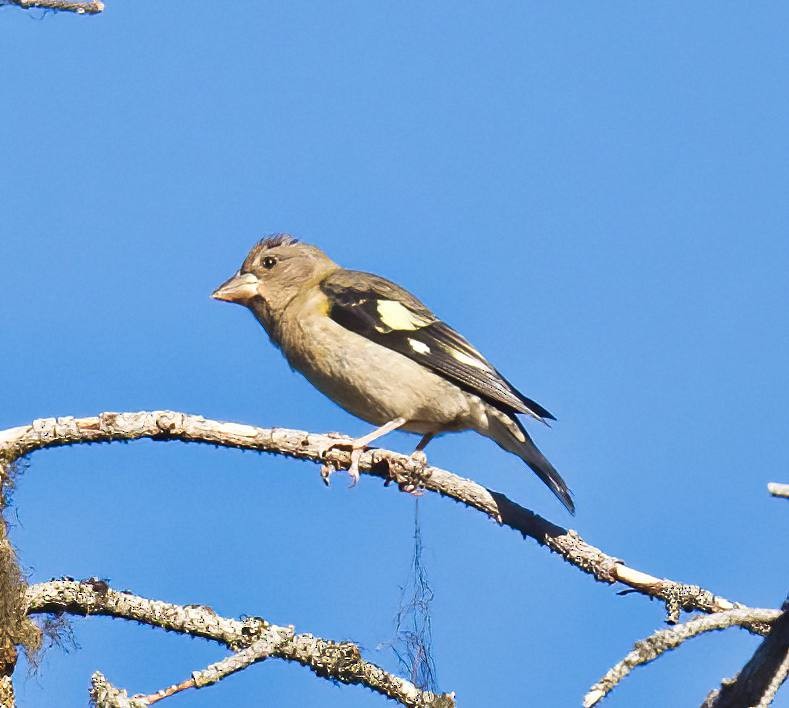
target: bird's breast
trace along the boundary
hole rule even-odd
[[[457,386],[412,360],[343,327],[318,311],[314,314],[283,318],[281,332],[282,349],[291,366],[303,374],[315,387],[352,414],[377,425],[401,416],[410,422],[404,427],[419,433],[431,428],[449,429],[466,427],[460,422],[468,415],[469,404],[467,395]]]

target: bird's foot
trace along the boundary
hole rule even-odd
[[[425,470],[428,466],[427,457],[423,450],[416,450],[409,456],[412,463],[412,468],[409,472],[410,481],[400,484],[400,488],[404,492],[416,497],[421,497],[424,493],[423,489],[420,485],[421,478]]]
[[[399,489],[416,497],[423,496],[425,471],[428,467],[427,458],[423,451],[417,450],[405,460],[387,458],[386,462],[388,466],[389,477],[385,483],[386,487],[393,482],[397,483]]]
[[[356,440],[340,433],[327,433],[326,436],[329,439],[320,444],[317,450],[318,458],[325,460],[327,453],[335,448],[349,448],[354,449],[357,447]],[[336,469],[336,465],[332,465],[332,466]]]
[[[320,459],[324,459],[327,453],[335,447],[352,446],[353,440],[347,436],[337,432],[330,432],[325,434],[325,437],[329,439],[325,441],[318,446],[317,452]]]
[[[326,436],[333,439],[321,444],[318,449],[319,458],[324,459],[330,450],[339,447],[351,447],[351,463],[347,471],[351,479],[350,487],[356,486],[360,477],[359,463],[361,455],[366,448],[366,444],[359,445],[358,441],[338,433],[330,433]],[[338,469],[333,463],[327,462],[321,468],[321,476],[327,486],[329,485],[331,475]]]
[[[415,468],[417,468],[420,473],[426,469],[428,465],[427,457],[423,450],[416,450],[409,456],[414,463]]]

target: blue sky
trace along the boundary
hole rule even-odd
[[[208,299],[262,234],[287,230],[324,248],[339,263],[399,280],[476,344],[514,384],[558,416],[553,429],[534,429],[535,439],[574,489],[578,513],[573,520],[520,461],[474,433],[442,437],[428,448],[431,462],[493,487],[645,571],[701,585],[752,606],[778,606],[786,593],[787,505],[767,496],[767,481],[788,481],[789,234],[789,9],[785,3],[496,3],[240,3],[236,5],[107,1],[106,13],[94,18],[0,10],[3,205],[0,226],[2,428],[47,416],[167,408],[251,423],[360,434],[369,430],[294,375],[247,312]],[[15,494],[13,538],[32,579],[99,576],[139,594],[177,602],[209,604],[224,615],[254,614],[329,638],[357,640],[372,661],[397,669],[387,643],[412,552],[413,499],[365,477],[353,490],[339,476],[328,490],[309,464],[204,447],[142,442],[36,453]],[[429,495],[420,503],[427,568],[435,595],[432,620],[439,685],[468,706],[575,706],[590,685],[664,618],[661,606],[634,595],[623,597],[472,511]],[[49,650],[38,673],[17,681],[21,706],[84,705],[92,670],[133,692],[158,690],[225,655],[216,645],[93,617],[73,620],[79,651]],[[697,640],[626,679],[607,705],[692,706],[746,661],[758,642],[743,632],[731,631]],[[384,700],[358,687],[332,686],[299,667],[271,660],[213,687],[167,700],[178,706],[376,706]],[[417,439],[397,432],[385,444],[407,452]]]

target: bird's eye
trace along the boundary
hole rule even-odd
[[[277,263],[277,258],[272,256],[265,256],[261,261],[261,265],[266,269],[270,269],[274,267]]]

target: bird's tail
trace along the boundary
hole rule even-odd
[[[570,490],[558,472],[535,445],[528,433],[518,419],[497,410],[488,414],[488,429],[487,434],[504,449],[520,457],[553,492],[571,514],[576,513]]]

